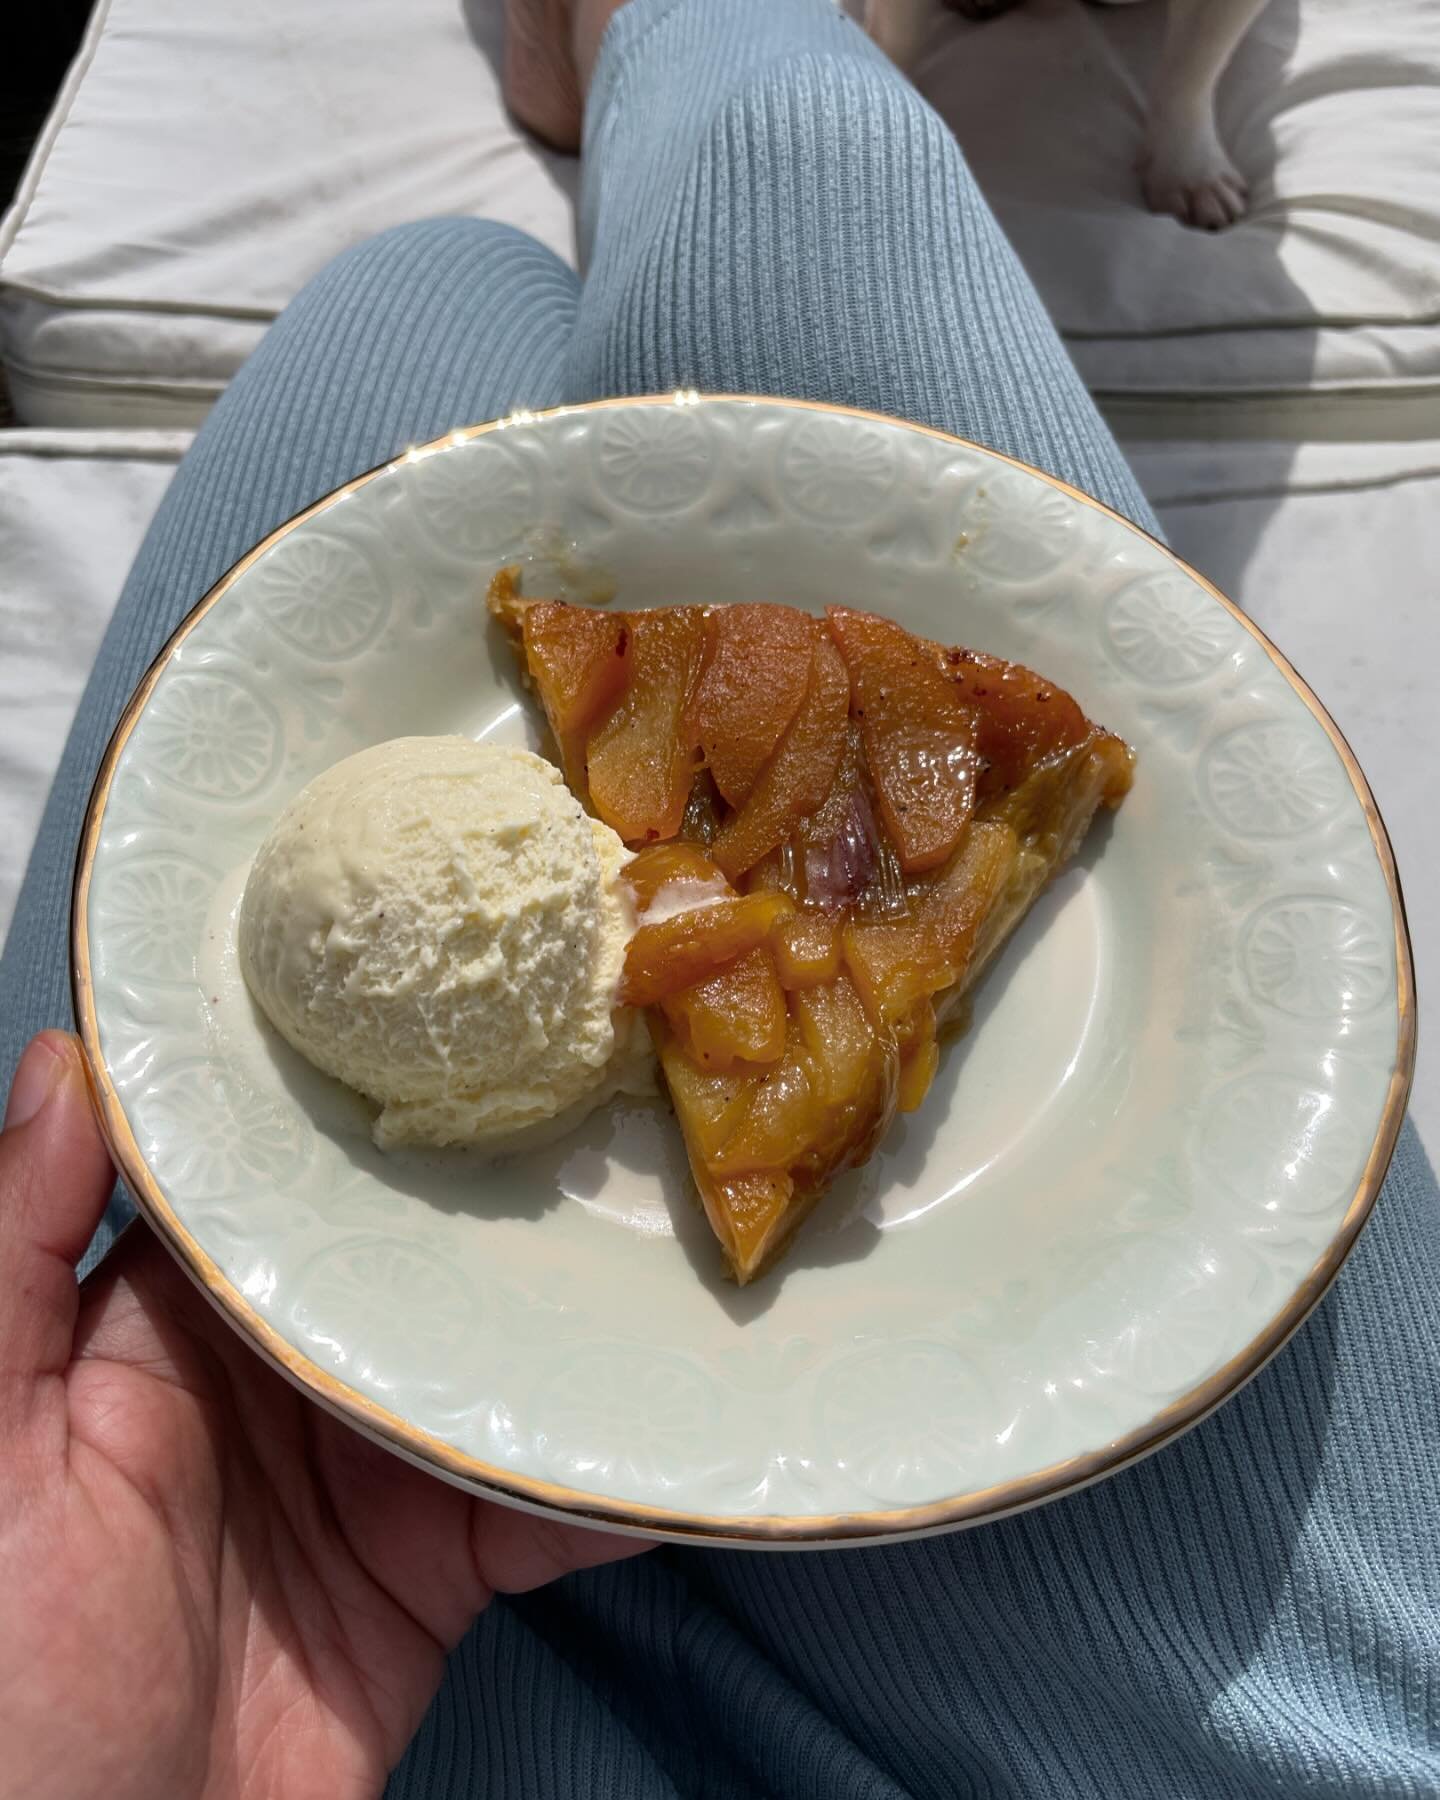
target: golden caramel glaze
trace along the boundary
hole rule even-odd
[[[1134,754],[1053,683],[1019,665],[919,638],[874,613],[831,607],[824,619],[769,603],[614,612],[522,598],[503,575],[491,587],[490,609],[511,634],[579,796],[638,852],[627,870],[640,920],[627,952],[621,1001],[645,1007],[702,1201],[732,1274],[743,1284],[773,1264],[831,1181],[872,1154],[896,1113],[922,1104],[939,1063],[938,1033],[976,976],[1083,837],[1098,807],[1117,805],[1131,784]]]

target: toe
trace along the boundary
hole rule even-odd
[[[1218,230],[1229,222],[1229,213],[1216,185],[1202,184],[1191,189],[1187,196],[1186,216],[1190,223],[1202,229],[1213,231]]]

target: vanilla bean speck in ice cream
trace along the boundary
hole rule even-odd
[[[634,916],[621,872],[629,855],[613,830],[586,815],[555,768],[530,752],[449,736],[401,738],[358,752],[320,775],[291,802],[261,846],[248,877],[239,919],[239,958],[248,987],[273,1025],[307,1060],[379,1104],[372,1132],[378,1146],[476,1144],[502,1148],[546,1125],[568,1125],[618,1090],[651,1091],[649,1043],[640,1019],[614,1002]]]

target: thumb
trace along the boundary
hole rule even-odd
[[[78,1300],[75,1264],[98,1223],[114,1181],[113,1171],[92,1107],[76,1040],[61,1032],[45,1032],[30,1042],[17,1068],[0,1133],[0,1432],[24,1416],[41,1377],[63,1371],[69,1361]]]

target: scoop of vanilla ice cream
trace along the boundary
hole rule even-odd
[[[246,885],[239,920],[239,961],[252,994],[278,1031],[313,1064],[381,1104],[372,1132],[377,1145],[493,1143],[565,1114],[567,1121],[622,1087],[644,1088],[648,1056],[636,1015],[614,1003],[633,917],[620,874],[628,854],[612,829],[586,816],[554,767],[527,751],[452,737],[414,737],[383,743],[345,759],[318,777],[291,802],[258,852]]]

